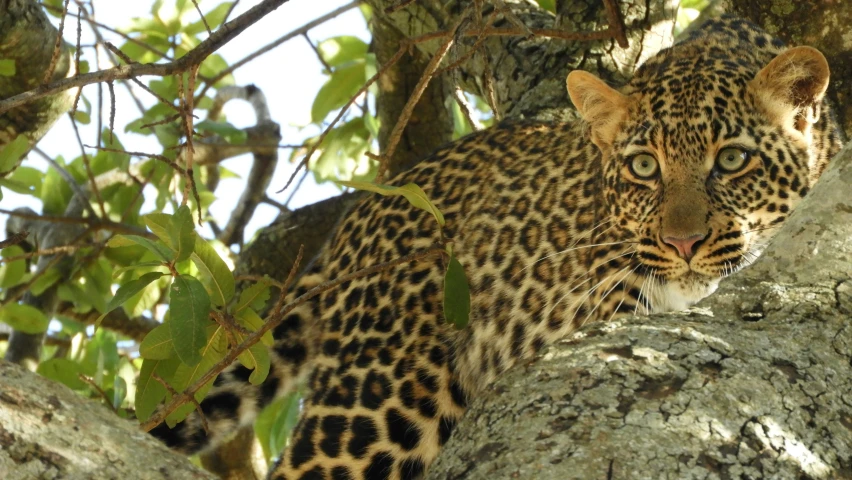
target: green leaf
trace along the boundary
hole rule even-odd
[[[113,271],[113,276],[117,277],[126,272],[142,268],[164,267],[163,262],[157,261],[152,261],[148,262],[142,262],[124,267],[118,268]]]
[[[118,409],[122,404],[127,394],[127,384],[125,380],[120,375],[115,375],[113,379],[113,383],[112,404],[113,408]]]
[[[229,1],[221,3],[205,14],[205,19],[210,29],[215,31],[222,23],[227,12],[231,9],[233,2]],[[184,32],[190,35],[196,35],[206,31],[206,27],[201,19],[185,27]]]
[[[173,226],[172,221],[172,216],[164,213],[156,212],[147,214],[142,217],[149,230],[170,248],[175,249],[175,246],[172,242],[170,232]]]
[[[220,307],[226,305],[234,295],[235,291],[235,284],[233,275],[227,265],[221,258],[212,246],[206,241],[196,235],[195,240],[194,252],[190,257],[204,277],[206,281],[206,286],[209,290],[210,295],[210,299],[214,305]]]
[[[182,391],[192,385],[225,356],[227,348],[227,341],[222,328],[216,325],[207,330],[212,333],[200,353],[201,360],[195,365],[179,364],[170,383],[176,391]],[[183,419],[193,408],[192,403],[189,408],[181,408],[168,416],[167,421],[170,426]],[[215,381],[215,377],[194,394],[196,401],[201,402],[207,394]]]
[[[46,290],[60,280],[62,275],[57,267],[55,267],[47,270],[34,281],[30,286],[30,290],[34,295],[39,296]]]
[[[246,308],[239,311],[236,316],[240,324],[245,328],[253,332],[259,330],[265,323],[261,317],[251,308]],[[271,347],[274,341],[271,331],[267,331],[261,338],[262,343]]]
[[[16,64],[14,59],[0,59],[0,76],[4,76],[9,77],[16,75]]]
[[[168,323],[176,353],[183,363],[190,366],[198,364],[202,357],[200,350],[205,347],[207,341],[206,328],[209,323],[208,317],[210,309],[210,298],[203,285],[196,278],[186,275],[179,275],[174,279],[170,289],[170,319]]]
[[[26,272],[26,260],[20,259],[10,262],[5,262],[0,265],[0,288],[7,288],[21,283],[23,277]],[[9,258],[19,256],[24,254],[23,250],[20,246],[14,245],[0,250],[0,254],[4,258]]]
[[[6,178],[0,179],[0,185],[1,185],[17,193],[39,197],[41,192],[43,178],[45,177],[45,173],[35,168],[23,166],[19,166],[13,173]]]
[[[142,364],[139,376],[136,383],[135,405],[136,411],[136,416],[139,421],[146,421],[154,411],[160,402],[165,398],[167,392],[166,387],[152,377],[154,373],[166,380],[172,377],[176,369],[180,363],[178,358],[167,360],[153,360],[145,359]]]
[[[237,358],[243,366],[253,370],[249,378],[249,382],[253,385],[257,385],[263,382],[268,375],[270,366],[270,360],[267,346],[259,343],[253,345],[247,350],[242,352]]]
[[[143,290],[150,283],[158,279],[165,274],[161,272],[151,272],[143,275],[137,279],[132,280],[120,286],[113,297],[106,306],[105,310],[96,322],[98,325],[108,313],[122,305],[133,296]]]
[[[354,181],[339,181],[335,183],[360,190],[365,190],[378,193],[384,196],[396,196],[400,195],[404,197],[414,206],[432,214],[442,228],[445,224],[445,219],[439,209],[430,201],[428,197],[422,189],[414,183],[410,183],[400,187],[375,184],[373,183]]]
[[[308,166],[319,182],[330,180],[369,180],[372,174],[374,177],[373,166],[378,164],[364,155],[371,145],[369,129],[368,131],[364,118],[358,117],[330,131],[323,141],[319,149],[319,155],[312,158]]]
[[[50,320],[39,310],[31,306],[15,303],[10,303],[0,308],[0,320],[15,329],[25,333],[34,334],[42,333],[46,331]]]
[[[297,391],[276,400],[269,405],[260,413],[254,426],[255,432],[263,447],[264,453],[268,459],[282,451],[286,445],[291,433],[300,415],[300,400],[303,396],[303,392]]]
[[[52,358],[38,364],[37,371],[38,374],[50,379],[61,383],[74,390],[81,390],[86,388],[87,384],[78,377],[83,373],[82,369],[78,363],[68,359],[62,358]]]
[[[366,81],[365,62],[357,62],[336,68],[327,82],[321,87],[314,100],[311,111],[311,118],[314,123],[319,123],[332,111],[342,107],[356,94]]]
[[[555,14],[556,13],[556,9],[555,0],[537,0],[538,5],[543,9]]]
[[[161,324],[149,332],[142,341],[139,347],[140,356],[146,359],[159,360],[164,360],[172,357],[175,352],[170,330],[167,324]]]
[[[172,218],[172,227],[169,232],[173,248],[178,252],[174,261],[179,262],[188,259],[193,252],[195,244],[195,234],[191,211],[187,205],[184,205],[179,208]]]
[[[444,280],[444,294],[443,305],[445,320],[453,325],[458,329],[466,327],[469,321],[470,305],[470,292],[468,282],[463,268],[459,261],[451,254]]]
[[[125,247],[135,245],[140,245],[153,253],[164,262],[170,262],[175,256],[176,252],[169,247],[161,243],[153,241],[147,238],[135,235],[115,235],[107,242],[107,246],[111,248]]]
[[[247,137],[247,132],[241,129],[235,127],[229,123],[225,122],[217,122],[205,120],[194,125],[195,130],[201,133],[213,134],[217,135],[230,144],[235,145],[240,145],[245,144]]]
[[[47,215],[63,215],[67,205],[73,194],[72,190],[63,177],[55,169],[51,168],[44,173],[41,194],[41,199],[44,206],[43,213]],[[61,156],[54,159],[60,166],[66,166],[64,161]]]
[[[0,150],[0,174],[11,171],[17,165],[19,160],[29,151],[30,147],[29,141],[25,135],[18,135],[15,139]]]
[[[368,44],[356,37],[352,36],[337,36],[325,40],[319,43],[317,47],[325,62],[332,67],[336,67],[355,60],[364,59],[368,49]]]
[[[232,313],[238,313],[246,307],[250,307],[255,310],[262,310],[266,305],[270,297],[270,285],[261,281],[243,290],[240,294],[239,299]]]

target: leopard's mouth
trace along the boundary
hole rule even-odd
[[[660,279],[656,288],[648,289],[648,298],[653,312],[661,312],[683,310],[689,308],[699,301],[713,293],[718,287],[720,276],[710,276],[691,270],[686,273],[673,279]]]

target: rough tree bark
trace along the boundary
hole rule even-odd
[[[852,478],[852,278],[852,212],[847,193],[852,187],[852,146],[840,154],[806,200],[797,209],[756,264],[722,283],[718,292],[688,312],[632,318],[589,326],[546,352],[535,363],[514,369],[475,401],[428,475],[432,479],[535,478],[539,479],[660,478]],[[852,125],[849,105],[849,23],[842,20],[852,15],[850,4],[801,3],[780,9],[779,2],[733,2],[734,10],[794,44],[811,44],[825,51],[833,70],[829,96],[839,102],[841,125]]]
[[[852,188],[852,147],[846,148],[786,223],[769,248],[753,266],[723,282],[718,292],[687,312],[628,318],[589,326],[545,352],[537,362],[513,370],[475,401],[428,475],[432,479],[534,478],[538,479],[665,478],[691,479],[722,478],[824,479],[852,477],[852,225],[852,205],[847,194]]]
[[[195,467],[184,457],[171,451],[153,438],[139,430],[134,421],[121,419],[102,405],[83,398],[63,385],[48,380],[13,364],[0,361],[0,476],[5,480],[57,479],[80,480],[130,478],[144,480],[188,479],[211,479],[215,477]]]
[[[42,83],[52,60],[58,31],[50,22],[39,4],[31,0],[0,0],[0,58],[15,61],[15,74],[11,76],[0,76],[0,98],[6,98],[33,89]],[[11,110],[0,116],[0,145],[5,145],[20,134],[25,135],[33,146],[50,128],[59,117],[70,109],[74,98],[73,91],[66,91]],[[66,44],[61,44],[60,52],[49,80],[55,80],[67,77],[72,69],[70,54],[71,48]]]

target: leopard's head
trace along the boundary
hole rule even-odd
[[[590,137],[601,153],[603,200],[621,238],[631,243],[636,251],[625,260],[645,285],[644,300],[652,311],[683,309],[713,292],[721,278],[751,263],[825,167],[826,152],[821,152],[814,132],[829,77],[828,63],[820,52],[810,47],[789,48],[776,55],[765,51],[728,51],[697,44],[672,47],[648,62],[620,92],[587,72],[573,71],[567,79],[570,98],[588,124]]]

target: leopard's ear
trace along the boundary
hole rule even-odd
[[[570,72],[566,80],[569,97],[580,114],[591,127],[592,141],[602,149],[611,146],[621,122],[626,118],[628,111],[628,98],[593,75],[587,72],[578,70]]]
[[[829,83],[829,66],[823,54],[814,48],[803,46],[788,49],[777,56],[759,72],[750,83],[749,88],[770,115],[786,126],[791,126],[804,134],[809,127],[819,119],[820,111],[819,107]]]

